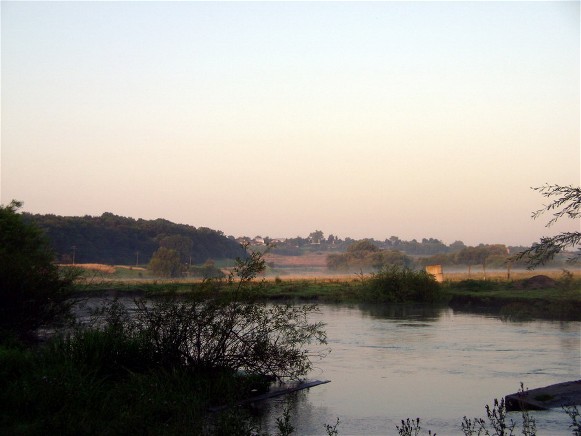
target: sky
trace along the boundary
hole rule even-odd
[[[549,216],[533,220],[530,215],[548,201],[530,188],[545,184],[580,185],[580,3],[575,1],[399,2],[39,2],[1,1],[1,204],[20,199],[27,212],[71,216],[113,214],[144,219],[164,218],[174,222],[215,229],[234,236],[305,237],[315,229],[344,238],[437,238],[447,243],[525,245],[565,230],[579,230],[579,221],[566,220],[545,229]]]

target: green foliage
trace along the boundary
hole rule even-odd
[[[475,247],[466,247],[459,251],[456,256],[456,263],[467,265],[470,273],[472,265],[481,265],[485,271],[487,264],[492,263],[496,266],[502,265],[507,259],[507,249],[505,245],[499,244],[486,245],[482,244]]]
[[[128,218],[104,212],[101,216],[68,217],[49,215],[38,215],[24,214],[25,221],[34,223],[44,230],[59,261],[71,263],[72,259],[72,247],[76,246],[76,263],[95,263],[132,265],[136,263],[147,264],[155,251],[161,246],[179,251],[182,262],[191,261],[195,264],[204,263],[208,258],[218,259],[244,256],[244,251],[236,241],[228,239],[222,232],[202,227],[198,228],[187,225],[173,223],[165,219],[148,220]]]
[[[71,296],[73,280],[78,276],[78,272],[70,269],[60,270],[53,263],[53,255],[41,230],[32,224],[25,222],[21,214],[17,212],[23,203],[12,201],[8,206],[0,206],[0,331],[7,332],[28,340],[37,328],[51,324],[65,321],[69,318],[71,302],[66,300]]]
[[[434,277],[423,270],[415,271],[408,268],[394,265],[385,267],[377,273],[373,274],[368,278],[363,278],[363,288],[367,298],[372,301],[391,302],[405,302],[409,301],[424,302],[434,301],[438,296],[440,288],[439,284]]]
[[[155,275],[162,277],[177,277],[181,276],[183,267],[181,262],[179,253],[175,250],[161,246],[153,255],[149,263],[148,267],[152,272]]]
[[[187,269],[189,274],[195,277],[199,277],[205,279],[221,279],[227,277],[222,270],[216,267],[214,261],[209,260],[202,266],[193,266]]]
[[[266,269],[266,263],[264,259],[264,256],[270,247],[268,245],[264,252],[254,251],[247,253],[247,256],[243,257],[237,257],[235,260],[236,263],[229,278],[230,283],[234,282],[236,277],[238,280],[238,289],[245,285],[251,281]],[[248,247],[248,244],[242,244],[242,246],[246,251]]]
[[[312,306],[271,305],[230,301],[228,297],[211,299],[192,298],[183,299],[173,298],[154,301],[139,300],[133,317],[123,322],[123,330],[144,339],[148,345],[152,358],[158,364],[167,368],[186,367],[196,371],[212,371],[218,369],[281,378],[286,377],[295,379],[307,373],[311,366],[309,351],[306,346],[314,341],[324,344],[325,336],[321,323],[309,323],[307,317],[318,309]]]
[[[472,292],[492,291],[497,290],[503,287],[505,288],[509,285],[504,283],[504,285],[497,281],[491,280],[483,280],[468,279],[455,282],[448,282],[447,285],[450,289],[462,290]]]
[[[557,286],[562,290],[566,292],[574,289],[577,287],[581,289],[579,282],[574,278],[573,274],[569,271],[564,269],[562,273],[557,282]]]
[[[193,242],[191,238],[181,235],[170,235],[162,238],[159,243],[160,248],[165,248],[173,250],[179,254],[180,261],[183,263],[187,263],[189,261],[192,251],[193,246]]]
[[[309,323],[308,317],[319,309],[315,306],[271,305],[253,301],[248,285],[264,268],[263,254],[256,252],[246,258],[238,260],[228,284],[232,289],[227,293],[207,282],[207,292],[190,294],[186,297],[171,296],[154,301],[137,300],[133,316],[129,317],[127,310],[116,304],[100,314],[100,324],[122,326],[122,331],[145,339],[156,362],[164,367],[172,368],[185,366],[195,371],[222,370],[280,378],[286,377],[295,379],[307,373],[311,366],[310,356],[307,346],[313,342],[325,343],[326,337],[321,323]]]
[[[67,435],[86,434],[202,434],[212,426],[207,413],[207,406],[226,403],[245,393],[245,381],[239,377],[224,373],[211,377],[192,373],[181,368],[170,370],[157,366],[148,368],[135,359],[112,359],[117,351],[126,357],[133,354],[119,346],[114,347],[115,352],[107,350],[103,343],[115,344],[114,331],[102,330],[104,337],[97,339],[88,335],[60,339],[58,344],[41,349],[34,353],[16,349],[0,349],[0,368],[12,368],[9,374],[0,373],[0,434],[24,434],[28,435],[59,434]],[[237,427],[242,427],[247,421],[238,416]],[[20,365],[7,365],[9,359]]]
[[[266,376],[296,378],[305,374],[311,367],[311,355],[306,347],[313,342],[325,343],[325,334],[320,323],[308,323],[308,316],[316,310],[315,306],[278,306],[240,301],[232,296],[242,298],[263,264],[261,255],[239,260],[237,268],[238,284],[233,278],[229,283],[238,293],[223,293],[211,287],[196,296],[152,301],[139,300],[131,314],[118,300],[96,311],[91,324],[65,336],[57,337],[35,354],[16,348],[0,348],[0,433],[58,434],[252,434],[256,429],[247,418],[235,412],[211,420],[207,412],[208,406],[230,404],[245,397],[258,383],[264,387]],[[292,432],[288,415],[280,424]]]
[[[568,259],[568,262],[574,263],[581,259],[581,249],[578,247],[581,242],[581,231],[563,232],[555,236],[549,237],[542,237],[540,242],[534,244],[529,248],[517,254],[514,258],[516,260],[525,260],[529,268],[531,269],[544,264],[555,257],[559,253],[568,248],[577,249]],[[566,217],[577,221],[581,216],[581,187],[553,185],[545,184],[544,186],[532,188],[542,194],[546,198],[555,198],[552,202],[532,214],[533,219],[536,219],[547,212],[552,212],[552,217],[545,227],[549,227],[562,218]]]
[[[348,247],[347,252],[353,253],[366,252],[375,252],[379,251],[379,248],[369,240],[365,239],[360,241],[355,242]]]
[[[341,254],[334,253],[327,256],[327,265],[329,269],[334,270],[346,271],[356,269],[363,270],[380,269],[387,265],[397,265],[405,267],[411,267],[413,260],[401,252],[396,250],[381,250],[369,240],[361,240],[350,245],[346,252]]]

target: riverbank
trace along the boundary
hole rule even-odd
[[[539,275],[529,272],[518,280],[495,279],[481,280],[468,279],[456,280],[448,280],[440,284],[437,294],[430,300],[435,303],[448,305],[453,309],[473,312],[484,311],[491,312],[513,319],[530,319],[535,318],[565,320],[581,320],[581,279],[575,275]],[[355,275],[342,277],[298,278],[285,279],[277,278],[257,280],[247,294],[260,301],[323,302],[349,302],[353,303],[369,301],[369,275]],[[228,286],[226,282],[215,281],[211,282],[177,280],[165,281],[104,281],[77,285],[76,297],[86,296],[129,297],[161,296],[168,294],[181,294],[185,295],[206,292],[211,288],[213,292],[228,293]]]

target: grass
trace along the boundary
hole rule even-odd
[[[487,280],[479,279],[474,271],[470,276],[464,272],[444,272],[445,281],[440,285],[440,290],[431,301],[450,304],[454,309],[471,310],[490,309],[510,318],[521,319],[541,317],[568,320],[581,320],[581,271],[578,269],[567,275],[561,270],[543,270],[539,271],[513,270],[511,274],[511,280],[507,280],[506,271],[487,271]],[[279,301],[360,302],[375,300],[369,292],[370,274],[346,274],[321,276],[289,275],[267,276],[258,277],[255,281],[253,296],[265,300]],[[200,279],[187,278],[181,279],[156,279],[134,276],[143,272],[126,268],[122,269],[122,275],[118,275],[121,268],[116,267],[116,272],[110,275],[91,278],[78,286],[79,293],[113,291],[116,295],[137,293],[143,295],[161,295],[169,293],[186,294],[204,292],[208,285]],[[540,289],[519,289],[518,282],[540,274],[553,278],[556,282],[555,287]],[[213,285],[220,287],[220,281]]]
[[[244,429],[243,434],[250,434],[251,420],[241,411],[236,410],[225,415],[208,414],[208,407],[233,403],[248,396],[253,389],[263,387],[264,379],[248,376],[241,376],[232,370],[220,368],[197,368],[186,364],[169,365],[154,352],[155,344],[146,336],[137,336],[124,328],[110,325],[102,329],[87,328],[75,331],[72,335],[56,337],[36,348],[27,348],[16,343],[0,343],[0,434],[23,435],[59,434],[64,435],[91,434],[233,434]]]
[[[245,392],[238,379],[232,375],[206,376],[178,369],[166,370],[160,368],[138,369],[116,365],[103,370],[96,363],[76,360],[54,349],[37,352],[0,348],[0,362],[3,369],[0,379],[0,433],[13,435],[78,434],[189,434],[196,428],[198,432],[214,424],[209,419],[207,408],[211,405],[219,405]]]

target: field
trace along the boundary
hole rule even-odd
[[[265,273],[259,277],[269,281],[279,278],[288,281],[314,280],[331,282],[338,281],[346,282],[360,279],[362,274],[367,275],[373,271],[360,271],[338,272],[330,271],[326,266],[327,253],[316,252],[297,256],[290,256],[268,253],[264,256],[267,266]],[[444,281],[456,282],[469,279],[478,280],[513,281],[526,279],[541,274],[556,280],[562,276],[564,269],[554,268],[541,268],[533,270],[519,269],[513,269],[509,272],[505,269],[491,269],[484,272],[480,266],[473,266],[469,275],[467,267],[449,267],[443,266]],[[202,279],[187,277],[176,279],[162,279],[152,276],[147,269],[142,266],[87,264],[77,264],[73,266],[86,270],[93,280],[115,281],[120,280],[141,281],[148,282],[152,281],[191,282],[198,282]],[[572,266],[567,270],[572,273],[575,279],[581,279],[581,268]],[[227,274],[233,264],[230,261],[229,265],[221,269]]]

